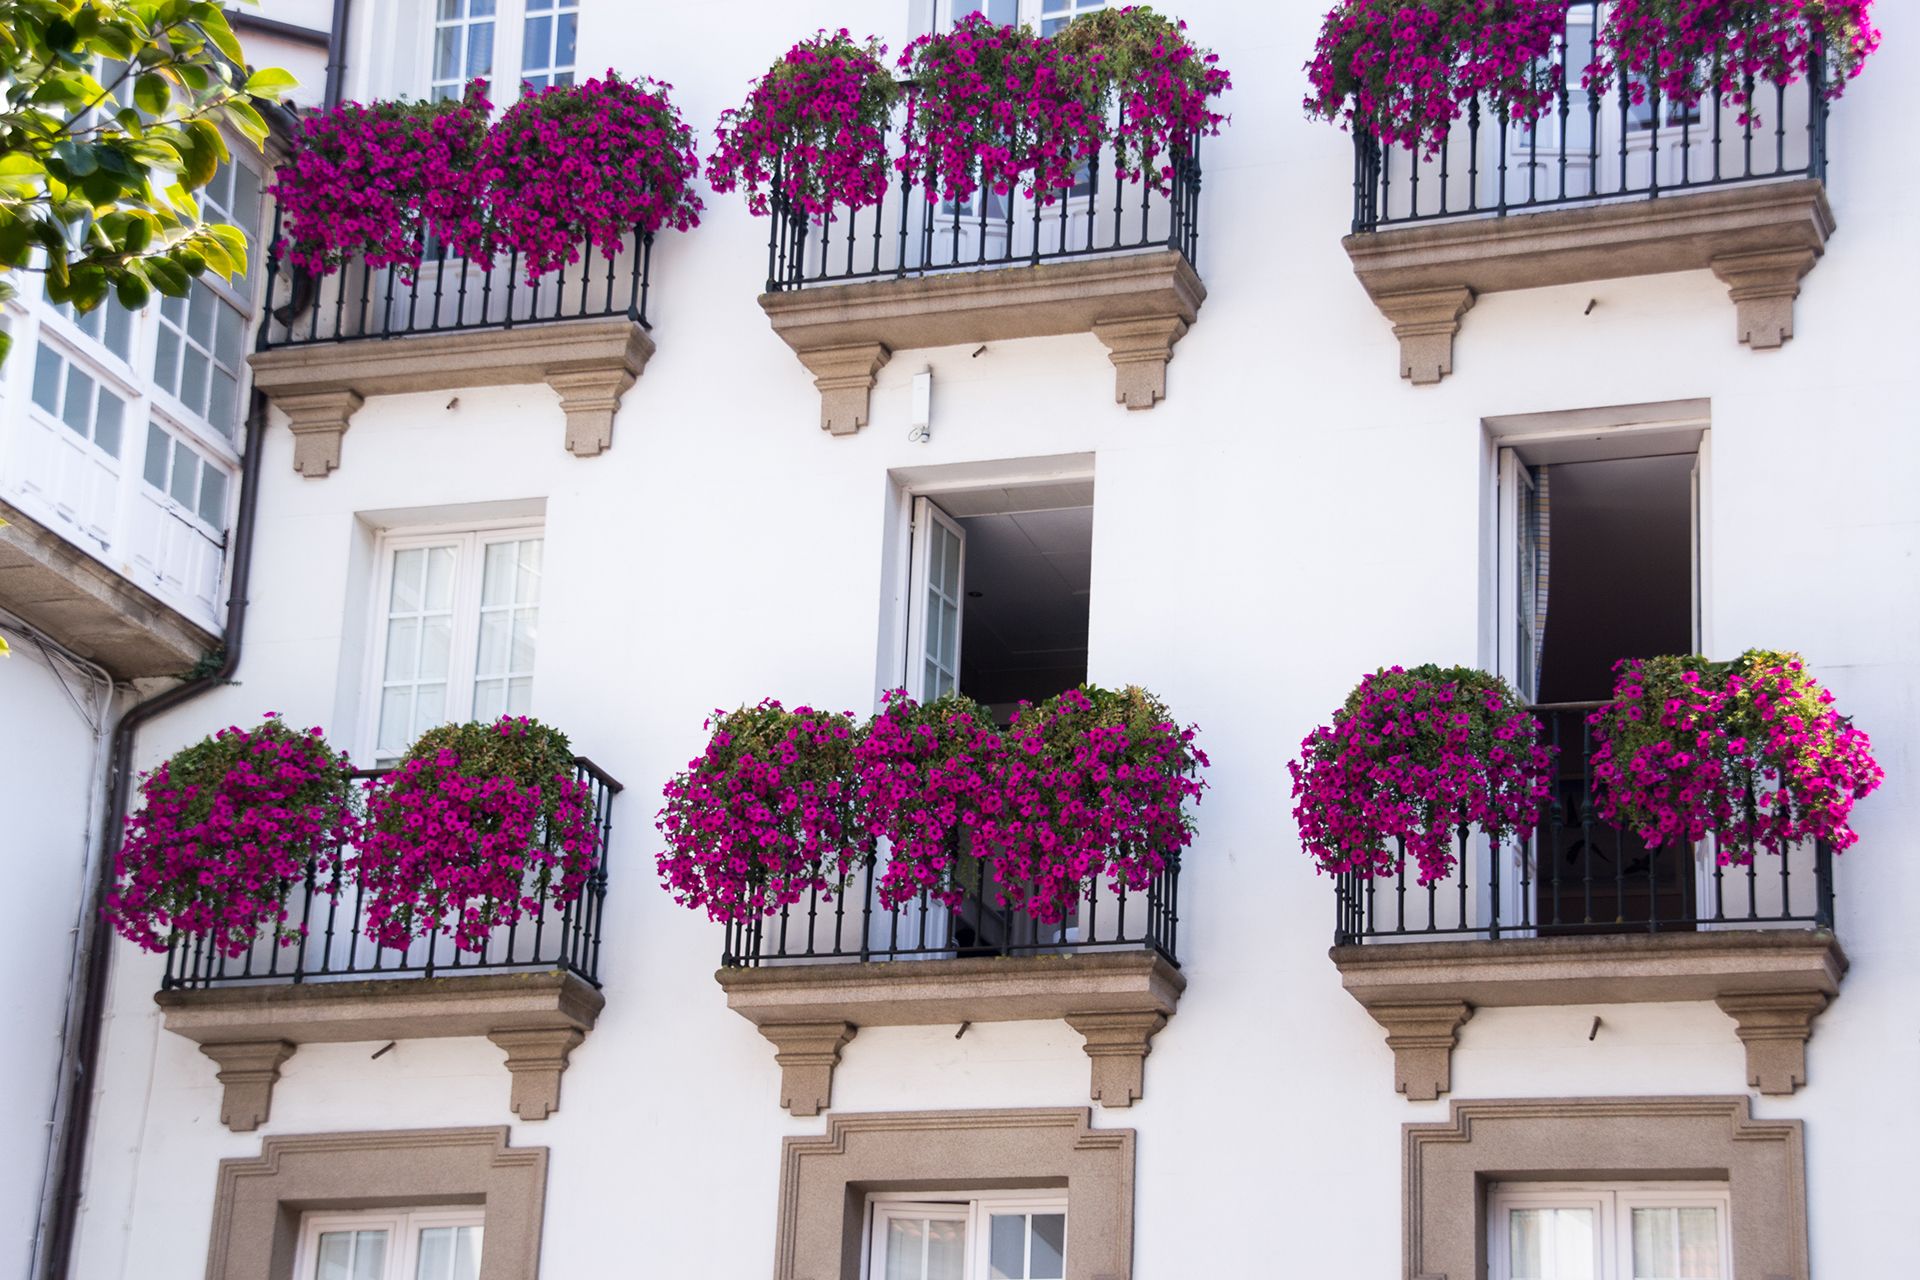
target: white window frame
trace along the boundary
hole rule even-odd
[[[1670,1182],[1567,1183],[1495,1183],[1488,1185],[1486,1224],[1489,1280],[1512,1280],[1508,1217],[1511,1210],[1535,1208],[1593,1208],[1596,1227],[1594,1273],[1597,1280],[1633,1280],[1632,1215],[1633,1209],[1713,1207],[1718,1213],[1721,1280],[1732,1280],[1731,1190],[1726,1183]]]
[[[867,1197],[860,1272],[861,1280],[880,1280],[884,1277],[886,1225],[890,1218],[937,1218],[966,1222],[964,1251],[967,1280],[985,1280],[990,1274],[990,1236],[986,1222],[993,1213],[1070,1214],[1065,1188],[1049,1195],[1026,1189],[931,1191],[908,1195],[898,1192],[871,1192]],[[1069,1218],[1063,1237],[1063,1263],[1073,1226]]]
[[[498,110],[506,108],[521,97],[526,51],[526,25],[528,18],[570,12],[576,15],[574,63],[564,68],[541,68],[538,73],[549,76],[557,69],[580,81],[580,26],[587,0],[559,0],[554,9],[529,13],[525,0],[495,0],[492,70],[484,77],[488,83],[488,97]],[[434,100],[445,89],[447,98],[458,98],[471,76],[455,85],[438,82],[436,62],[438,31],[447,24],[438,18],[438,0],[423,0],[419,10],[421,47],[425,52],[421,72],[412,95],[422,100]],[[457,25],[472,26],[471,18],[459,20]]]
[[[302,1216],[294,1270],[295,1280],[316,1280],[319,1237],[327,1232],[387,1230],[389,1243],[381,1280],[413,1280],[418,1267],[419,1237],[424,1230],[449,1227],[475,1227],[480,1230],[482,1252],[485,1245],[484,1208],[438,1208],[312,1212]]]
[[[929,702],[948,690],[930,689],[926,671],[932,622],[929,616],[932,561],[938,540],[933,533],[938,528],[959,542],[956,594],[950,599],[955,609],[953,660],[950,675],[952,692],[959,692],[961,646],[965,623],[967,545],[963,526],[929,497],[921,495],[913,499],[913,547],[909,589],[908,646],[905,686],[917,701]]]
[[[545,573],[545,521],[537,518],[437,526],[412,526],[381,532],[376,544],[375,563],[363,662],[364,680],[357,757],[371,764],[380,764],[378,735],[384,677],[385,641],[395,553],[421,547],[458,545],[446,708],[451,718],[445,723],[461,723],[471,719],[476,676],[485,550],[491,544],[538,538],[543,541],[543,589]]]

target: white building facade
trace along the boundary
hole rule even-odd
[[[1920,452],[1902,314],[1916,279],[1905,102],[1920,112],[1920,21],[1885,5],[1884,46],[1815,129],[1803,87],[1768,111],[1754,181],[1705,181],[1739,146],[1705,119],[1561,115],[1552,138],[1475,138],[1473,171],[1363,173],[1350,138],[1298,109],[1323,4],[1188,0],[1177,13],[1234,74],[1224,133],[1205,141],[1179,198],[1111,212],[1097,188],[1054,211],[899,207],[784,256],[739,197],[708,193],[700,227],[520,296],[514,323],[455,265],[406,286],[348,272],[309,295],[212,292],[211,323],[164,309],[99,334],[29,304],[6,370],[7,502],[217,639],[248,390],[266,394],[245,643],[231,680],[140,727],[139,769],[220,728],[278,712],[376,767],[436,722],[524,712],[564,729],[604,782],[604,905],[510,972],[252,974],[198,969],[114,945],[70,1275],[88,1280],[585,1277],[624,1273],[821,1280],[1257,1275],[1577,1277],[1896,1277],[1920,1053],[1904,825],[1919,818]],[[1037,937],[957,918],[904,958],[889,920],[826,934],[831,964],[766,931],[754,957],[656,883],[660,786],[703,746],[708,712],[772,698],[868,714],[888,688],[960,689],[996,707],[1079,683],[1146,686],[1201,729],[1209,786],[1171,900],[1090,903],[1067,936]],[[1299,845],[1284,766],[1365,672],[1428,661],[1492,669],[1541,706],[1595,701],[1617,656],[1795,650],[1872,740],[1887,781],[1854,814],[1860,843],[1830,863],[1811,849],[1716,877],[1707,858],[1649,866],[1568,823],[1525,857],[1477,845],[1437,900],[1380,886],[1345,909]],[[655,75],[701,134],[794,39],[840,26],[899,47],[946,16],[919,0],[630,9],[593,0],[360,0],[337,58],[346,98],[425,97],[465,76]],[[90,858],[97,720],[58,705],[52,666],[15,641],[38,768],[0,774],[77,870]],[[45,975],[25,1023],[54,1028],[83,877],[61,872],[11,971]],[[47,1095],[15,1141],[44,1143],[58,1052],[25,1079]],[[1044,2],[1017,13],[1037,24],[1097,5]],[[265,349],[241,359],[268,306]]]

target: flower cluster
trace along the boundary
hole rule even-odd
[[[1184,802],[1198,801],[1205,785],[1196,774],[1209,760],[1195,744],[1197,728],[1178,726],[1162,702],[1135,686],[1115,692],[1085,685],[1033,707],[1023,703],[1009,727],[1000,820],[983,822],[976,838],[978,852],[992,864],[1003,901],[1044,924],[1059,923],[1071,910],[1080,890],[1104,874],[1115,889],[1142,890],[1191,842],[1193,827]]]
[[[286,927],[288,892],[310,874],[320,889],[331,892],[337,879],[336,854],[351,828],[348,761],[325,743],[318,728],[299,734],[271,715],[251,731],[232,726],[176,754],[142,780],[140,807],[129,816],[116,862],[116,886],[105,903],[105,913],[121,934],[148,951],[164,951],[173,937],[197,937],[228,957],[245,954],[263,928],[287,945],[305,934],[304,926]]]
[[[1118,120],[1110,140],[1115,149],[1115,170],[1119,176],[1141,178],[1157,190],[1173,175],[1164,159],[1198,136],[1218,134],[1226,119],[1211,102],[1231,88],[1231,77],[1216,55],[1190,43],[1184,21],[1169,21],[1143,5],[1099,10],[1076,19],[1052,39],[1067,55],[1088,65],[1101,91],[1100,120],[1114,119],[1106,101],[1110,94],[1118,97]]]
[[[583,242],[615,257],[627,233],[651,234],[665,227],[685,231],[698,224],[702,203],[691,187],[699,166],[690,131],[667,96],[672,86],[650,80],[628,81],[609,70],[604,78],[526,95],[505,112],[486,137],[481,178],[494,241],[519,252],[530,282],[580,260]]]
[[[765,703],[716,718],[707,751],[667,785],[659,825],[668,846],[657,858],[663,881],[678,900],[729,923],[774,914],[812,890],[835,893],[883,840],[890,848],[875,893],[889,909],[923,894],[952,906],[992,868],[1000,901],[1048,924],[1060,921],[1083,888],[1104,874],[1113,885],[1142,890],[1191,842],[1192,826],[1183,806],[1204,789],[1196,771],[1207,763],[1191,727],[1180,728],[1159,701],[1136,687],[1114,692],[1085,686],[1019,712],[1004,733],[965,697],[949,696],[923,706],[896,690],[857,735],[849,718]]]
[[[775,913],[813,889],[830,891],[845,880],[864,847],[854,819],[853,746],[854,726],[850,715],[799,707],[789,712],[775,700],[730,713],[716,712],[706,725],[713,732],[705,751],[665,786],[666,805],[656,822],[668,846],[656,859],[661,878],[676,899],[689,907],[704,908],[715,921],[739,921]]]
[[[1539,743],[1540,726],[1505,682],[1483,671],[1426,665],[1408,670],[1397,666],[1365,676],[1327,726],[1317,727],[1302,743],[1300,760],[1289,762],[1298,827],[1306,850],[1325,872],[1394,875],[1402,867],[1402,850],[1413,857],[1423,886],[1446,876],[1455,863],[1455,829],[1474,826],[1495,840],[1531,830],[1550,791],[1552,751]]]
[[[852,753],[856,794],[866,832],[887,842],[891,853],[876,890],[880,900],[889,910],[924,892],[952,908],[963,896],[956,872],[982,822],[992,822],[1002,809],[1002,792],[997,784],[1005,754],[1002,736],[983,709],[962,695],[952,694],[922,706],[898,689],[885,695],[882,711],[861,731]]]
[[[1386,143],[1437,153],[1451,125],[1476,98],[1501,117],[1518,123],[1536,120],[1555,101],[1564,77],[1559,43],[1566,30],[1567,0],[1343,0],[1326,15],[1313,58],[1305,65],[1312,91],[1303,102],[1308,115],[1343,120],[1344,127],[1366,132]]]
[[[879,203],[887,187],[884,130],[899,90],[883,60],[887,49],[871,37],[861,43],[843,29],[830,33],[824,30],[792,47],[765,75],[753,82],[744,105],[723,112],[716,130],[717,146],[708,161],[708,177],[716,192],[745,188],[750,212],[768,215],[776,195],[811,217],[827,217],[835,205],[856,209]]]
[[[379,946],[403,949],[415,938],[450,928],[459,950],[482,953],[492,931],[549,909],[563,910],[581,896],[592,874],[595,847],[586,786],[574,776],[573,758],[565,735],[524,717],[503,717],[495,723],[448,725],[425,732],[393,771],[369,784],[368,815],[351,870],[367,896],[366,934]]]
[[[1627,660],[1617,664],[1613,698],[1589,718],[1601,743],[1593,764],[1598,816],[1625,824],[1650,846],[1717,835],[1721,863],[1748,863],[1757,849],[1778,854],[1801,840],[1820,839],[1843,851],[1858,839],[1847,823],[1852,805],[1877,787],[1885,775],[1872,757],[1870,739],[1831,709],[1834,697],[1808,675],[1798,655],[1754,650],[1727,664],[1690,656]]]
[[[1604,87],[1623,75],[1633,102],[1645,102],[1650,86],[1663,98],[1691,105],[1712,94],[1740,108],[1742,124],[1749,118],[1751,86],[1760,81],[1786,85],[1809,73],[1824,59],[1825,93],[1837,99],[1882,38],[1869,16],[1872,0],[1617,0],[1597,38],[1596,61],[1585,77],[1591,86]]]
[[[462,99],[430,103],[388,101],[365,105],[350,102],[306,117],[301,124],[301,143],[270,188],[283,216],[282,247],[288,262],[319,274],[331,273],[356,257],[375,268],[398,266],[408,273],[418,269],[430,238],[451,244],[472,244],[483,232],[474,188],[490,110],[483,81],[474,81]]]

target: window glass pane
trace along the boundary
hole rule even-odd
[[[222,303],[218,308],[215,354],[219,361],[230,368],[237,368],[241,360],[244,329],[244,320],[240,312]]]
[[[1596,1280],[1596,1233],[1595,1212],[1590,1208],[1514,1208],[1509,1214],[1510,1274],[1513,1280]]]
[[[420,1231],[414,1280],[476,1280],[478,1273],[479,1249],[479,1229],[471,1226],[426,1228]]]
[[[924,1258],[925,1238],[925,1223],[920,1220],[893,1218],[888,1221],[886,1253],[885,1280],[925,1280]]]
[[[165,491],[171,438],[155,424],[149,423],[143,469],[143,477],[152,487]]]
[[[993,1214],[990,1219],[990,1276],[995,1280],[1025,1280],[1027,1275],[1025,1254],[1027,1227],[1027,1218],[1023,1215]]]
[[[549,61],[552,33],[552,16],[528,17],[525,23],[525,50],[522,67],[529,70],[545,69],[551,65]]]
[[[1065,1214],[1034,1214],[1031,1220],[1032,1238],[1030,1276],[1035,1280],[1060,1280],[1064,1275],[1064,1234]]]
[[[187,329],[189,336],[202,347],[211,348],[213,344],[213,331],[218,300],[211,288],[201,281],[195,281],[190,300]]]
[[[443,27],[436,32],[434,80],[444,82],[456,80],[459,73],[459,53],[462,31],[459,27]]]
[[[37,352],[32,391],[33,401],[50,414],[58,412],[63,360],[49,347],[42,345]]]
[[[453,587],[456,552],[452,546],[431,547],[427,553],[424,605],[427,609],[437,611],[450,611],[453,606]]]
[[[387,1233],[380,1230],[325,1232],[320,1235],[315,1280],[384,1280]]]
[[[197,512],[203,521],[216,530],[224,529],[226,505],[227,480],[225,474],[209,463],[202,466],[202,477]]]
[[[965,1280],[965,1222],[950,1220],[933,1220],[928,1222],[927,1280]]]
[[[1677,1208],[1635,1208],[1632,1212],[1633,1280],[1718,1280],[1721,1275],[1720,1240],[1717,1209],[1705,1206]]]
[[[190,510],[195,506],[199,458],[183,441],[175,440],[172,475],[169,492],[176,502]]]
[[[1509,1213],[1509,1269],[1511,1280],[1544,1280],[1544,1234],[1542,1220],[1547,1211],[1531,1209],[1515,1209]]]
[[[234,375],[217,367],[212,371],[207,420],[224,436],[232,438],[235,415],[235,404],[237,396],[237,383]]]
[[[427,550],[423,548],[399,550],[394,557],[389,606],[391,612],[418,610],[421,603]]]
[[[494,24],[490,22],[474,23],[469,29],[468,56],[465,71],[467,78],[490,75],[493,69],[492,57]]]
[[[556,29],[555,52],[552,64],[557,67],[571,67],[576,59],[577,35],[577,13],[563,13],[556,18]],[[570,74],[564,78],[566,83],[572,83],[572,78]]]
[[[77,365],[67,365],[66,383],[61,415],[62,421],[83,437],[89,436],[88,423],[94,383]]]
[[[164,322],[156,332],[155,343],[154,376],[156,383],[163,388],[177,395],[179,390],[179,350],[180,340],[175,330]]]
[[[125,403],[116,393],[100,389],[93,439],[96,445],[103,451],[117,458],[120,451]]]
[[[232,201],[229,211],[232,222],[250,234],[258,229],[260,213],[260,196],[259,179],[246,165],[234,164],[232,168],[234,175],[234,185]]]
[[[105,312],[105,327],[104,344],[123,360],[130,360],[132,337],[132,313],[115,302],[109,302],[100,309]]]

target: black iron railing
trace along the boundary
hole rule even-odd
[[[588,802],[594,833],[593,862],[584,891],[570,904],[551,903],[549,889],[529,877],[528,892],[541,906],[510,927],[495,929],[480,952],[460,950],[446,926],[400,949],[376,945],[366,934],[367,904],[363,888],[350,876],[342,876],[338,857],[332,869],[319,874],[310,863],[303,880],[289,887],[285,941],[263,935],[243,956],[229,957],[208,946],[205,939],[176,939],[167,952],[162,989],[328,980],[443,976],[455,974],[563,969],[597,986],[607,883],[607,857],[613,799],[623,786],[583,756],[576,759],[577,776],[590,789]],[[357,772],[359,782],[382,775],[382,770]]]
[[[1039,265],[1046,261],[1172,248],[1197,265],[1200,170],[1197,138],[1158,159],[1173,170],[1159,191],[1150,184],[1115,178],[1112,148],[1106,145],[1084,165],[1072,190],[1055,193],[1051,203],[1015,191],[985,191],[960,204],[943,200],[925,173],[904,173],[896,162],[904,151],[903,132],[914,111],[918,85],[904,81],[902,100],[881,136],[887,160],[885,193],[879,204],[857,209],[837,205],[824,215],[807,213],[779,193],[780,175],[776,172],[768,256],[767,291],[978,269]]]
[[[1647,933],[1783,927],[1834,928],[1833,851],[1823,842],[1811,842],[1778,855],[1759,853],[1744,865],[1721,865],[1709,841],[1698,848],[1683,841],[1652,847],[1630,831],[1597,819],[1591,762],[1597,745],[1586,718],[1598,702],[1533,707],[1558,753],[1552,794],[1533,833],[1495,848],[1463,826],[1455,838],[1456,866],[1448,876],[1423,886],[1403,859],[1397,876],[1336,875],[1335,945],[1457,937],[1493,940],[1612,933]]]
[[[892,910],[876,899],[878,855],[870,852],[842,886],[831,892],[816,889],[779,915],[726,925],[721,965],[729,967],[795,963],[860,962],[1075,953],[1147,949],[1178,967],[1179,869],[1177,854],[1143,891],[1131,892],[1102,883],[1086,884],[1058,924],[1039,924],[1020,907],[1009,905],[995,884],[990,864],[962,856],[956,860],[963,892],[953,908],[925,891]]]
[[[1751,182],[1826,177],[1828,109],[1824,55],[1816,46],[1809,75],[1792,86],[1747,74],[1740,79],[1746,106],[1710,92],[1693,105],[1662,98],[1656,86],[1642,83],[1643,101],[1635,103],[1633,81],[1617,75],[1609,87],[1590,91],[1581,85],[1602,15],[1599,0],[1577,0],[1570,6],[1564,77],[1548,111],[1536,122],[1513,120],[1489,101],[1473,100],[1432,155],[1424,147],[1386,146],[1365,129],[1355,129],[1354,232],[1460,217],[1493,216],[1602,202],[1646,199]],[[1716,61],[1707,84],[1719,85],[1722,68]]]
[[[259,330],[258,349],[496,329],[566,321],[623,317],[647,328],[653,234],[634,231],[613,251],[583,246],[581,261],[529,282],[517,251],[486,261],[466,259],[439,243],[415,272],[398,266],[372,267],[358,259],[323,277],[287,263],[282,252],[280,216],[277,210],[268,261],[267,296],[271,306]]]

